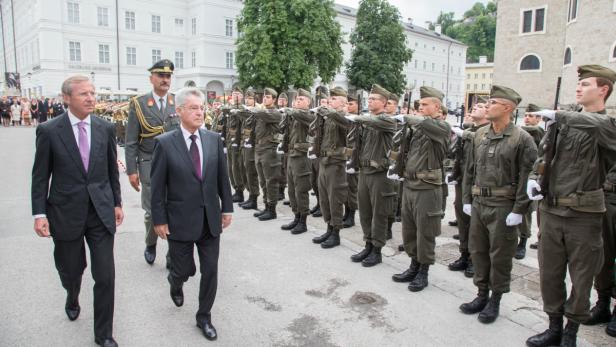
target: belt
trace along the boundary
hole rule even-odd
[[[472,196],[491,197],[498,197],[515,196],[516,191],[513,186],[493,187],[486,187],[472,186]]]
[[[335,149],[321,150],[320,156],[323,157],[327,157],[337,155],[344,155],[345,150],[344,152],[345,147],[342,147],[342,150],[339,149],[341,148]]]
[[[423,179],[430,180],[442,180],[442,173],[441,169],[437,169],[435,170],[430,170],[414,172],[409,179],[414,180],[419,180]]]
[[[359,164],[360,168],[365,168],[370,167],[379,169],[382,168],[386,168],[388,167],[386,163],[385,164],[381,164],[378,162],[374,160],[360,160]]]
[[[604,197],[603,189],[598,189],[598,190],[583,192],[575,193],[565,197],[556,197],[552,199],[552,203],[556,206],[567,207],[582,207],[595,206],[603,203]]]
[[[605,192],[615,193],[616,191],[616,184],[611,183],[607,182],[605,182],[603,186],[604,193]]]

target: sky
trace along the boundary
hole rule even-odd
[[[414,24],[424,27],[426,27],[425,21],[436,21],[440,11],[447,12],[454,12],[456,20],[461,18],[464,12],[469,9],[477,2],[487,3],[489,0],[389,0],[389,3],[397,7],[405,22],[408,17],[413,18]],[[336,3],[356,8],[359,8],[359,0],[334,0]]]

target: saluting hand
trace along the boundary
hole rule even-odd
[[[44,217],[40,217],[42,218],[36,218],[34,222],[34,229],[38,236],[43,237],[50,237],[49,224],[48,219]]]

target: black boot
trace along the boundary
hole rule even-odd
[[[277,218],[276,209],[276,202],[272,203],[269,203],[266,207],[265,212],[258,217],[259,221],[263,221],[272,220]]]
[[[264,214],[267,210],[267,204],[266,204],[263,210],[258,210],[257,208],[257,213],[256,211],[252,216],[257,218]]]
[[[352,262],[360,262],[362,261],[369,256],[373,248],[373,246],[370,242],[366,242],[365,247],[363,250],[358,253],[352,255],[350,258]]]
[[[282,186],[282,184],[279,188],[279,195],[278,200],[281,201],[285,199],[285,186]]]
[[[324,242],[324,241],[328,239],[332,232],[332,228],[333,229],[329,224],[325,233],[317,237],[315,237],[312,239],[313,243],[320,244]]]
[[[464,271],[468,267],[469,253],[467,252],[462,252],[460,258],[456,260],[448,265],[449,270],[454,271]]]
[[[239,189],[236,190],[232,197],[232,202],[237,203],[235,202],[240,203],[244,201],[243,187],[241,190]]]
[[[536,243],[532,243],[529,247],[529,248],[534,249],[538,249],[538,242],[534,242]]]
[[[491,323],[495,321],[499,315],[500,301],[502,297],[502,293],[495,293],[493,292],[487,304],[483,310],[479,313],[478,318],[479,321],[485,324]]]
[[[472,260],[472,258],[469,258],[467,267],[464,271],[464,273],[465,277],[469,278],[473,278],[474,276],[474,268]]]
[[[299,222],[300,218],[300,214],[295,214],[295,216],[294,220],[287,224],[282,225],[281,228],[283,230],[292,230]]]
[[[527,238],[520,238],[520,240],[515,253],[514,258],[519,260],[524,258],[526,254],[526,248]]]
[[[386,240],[388,240],[392,239],[393,235],[392,234],[392,227],[394,220],[395,219],[392,218],[388,219],[388,223],[386,236]]]
[[[318,202],[317,204],[310,212],[313,217],[322,217],[322,213],[320,208],[320,204]]]
[[[242,208],[247,210],[252,209],[257,209],[257,196],[251,195],[248,200],[244,203],[240,204]]]
[[[549,328],[543,332],[536,335],[532,336],[526,340],[526,345],[529,347],[539,347],[556,346],[560,345],[562,337],[563,331],[563,317],[549,317]]]
[[[417,274],[413,280],[409,283],[408,288],[410,291],[414,292],[418,292],[424,289],[428,284],[428,276],[429,264],[420,264],[419,270]]]
[[[610,308],[610,300],[611,300],[610,296],[601,295],[600,294],[595,306],[590,310],[590,318],[583,325],[595,325],[610,322],[611,317]]]
[[[609,336],[616,337],[616,307],[615,307],[610,321],[607,325],[606,330],[606,332]]]
[[[455,234],[451,237],[455,240],[459,240],[460,238],[459,234]]]
[[[488,302],[489,290],[479,290],[476,298],[471,301],[472,302],[465,303],[459,306],[460,311],[466,314],[475,314],[481,312],[486,306]]]
[[[301,214],[298,222],[296,226],[291,230],[291,234],[293,234],[295,235],[303,233],[307,231],[307,227],[306,222],[307,215],[305,214]]]
[[[405,251],[404,246],[405,245],[402,244],[398,245],[398,250],[399,252],[403,252]]]
[[[325,249],[327,249],[335,247],[340,245],[340,238],[339,231],[340,233],[339,227],[332,227],[332,232],[329,237],[325,241],[321,243],[321,247]]]
[[[449,226],[456,227],[458,226],[458,221],[456,220],[451,220],[453,221],[449,221],[448,224]]]
[[[347,228],[355,226],[355,215],[356,211],[351,209],[349,209],[348,213],[345,219],[343,219],[343,228]]]
[[[569,320],[568,321],[563,332],[561,341],[560,346],[563,347],[575,347],[577,340],[577,334],[580,324]]]
[[[362,260],[362,266],[367,267],[371,267],[376,265],[382,262],[381,247],[373,247],[371,252],[370,253],[366,258]]]
[[[348,205],[345,204],[344,207],[344,214],[342,218],[343,222],[343,228],[347,228],[346,227],[344,224],[344,223],[348,217],[350,210],[348,206]]]
[[[410,282],[414,280],[419,270],[420,265],[417,261],[413,259],[409,267],[409,269],[399,274],[394,274],[391,279],[395,282]]]

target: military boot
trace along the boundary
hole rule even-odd
[[[241,190],[239,189],[236,190],[232,197],[232,202],[237,203],[235,202],[240,203],[244,201],[244,197],[243,188]]]
[[[257,218],[261,221],[265,221],[275,219],[277,218],[276,209],[276,204],[275,202],[273,203],[269,203],[266,207],[265,212]]]
[[[460,311],[466,314],[475,314],[481,312],[486,306],[488,302],[489,292],[488,290],[481,290],[481,288],[478,292],[477,297],[470,302],[466,303],[459,306]]]
[[[344,214],[342,218],[343,222],[343,228],[347,228],[348,227],[344,225],[344,223],[348,217],[350,211],[349,206],[345,204],[344,207]]]
[[[281,228],[283,230],[292,230],[299,222],[300,218],[300,214],[295,214],[295,218],[290,223],[282,225]]]
[[[313,243],[320,244],[327,240],[331,234],[333,229],[331,225],[328,225],[325,233],[317,237],[315,237],[312,239]]]
[[[417,274],[413,280],[409,283],[408,288],[410,291],[414,292],[418,292],[424,289],[428,284],[428,276],[429,264],[420,264],[419,270]]]
[[[448,265],[449,270],[454,271],[464,271],[468,267],[469,259],[469,253],[467,252],[462,252],[460,258],[456,260]]]
[[[530,337],[526,341],[526,345],[529,347],[541,347],[556,346],[560,345],[562,337],[563,331],[563,316],[559,317],[549,317],[549,328],[543,332]]]
[[[356,210],[349,209],[348,213],[345,219],[343,219],[343,228],[347,228],[355,226],[355,218]]]
[[[526,254],[526,248],[527,238],[520,238],[520,240],[515,253],[514,258],[519,260],[524,258]]]
[[[609,336],[616,337],[616,306],[613,311],[611,319],[606,328],[606,332]]]
[[[386,235],[386,240],[388,240],[392,239],[393,235],[392,230],[392,226],[394,222],[394,220],[393,218],[389,218],[388,221],[388,223]]]
[[[335,247],[340,245],[340,237],[339,233],[340,231],[338,227],[332,227],[332,232],[329,237],[325,241],[321,243],[321,247],[325,249],[327,249]]]
[[[473,278],[474,276],[474,266],[472,260],[472,258],[469,258],[467,267],[464,271],[464,273],[465,277],[469,278]]]
[[[611,300],[610,296],[601,295],[600,294],[595,306],[590,310],[590,318],[583,325],[595,325],[609,322],[611,318],[610,307],[610,300]]]
[[[371,267],[376,265],[382,262],[381,247],[373,247],[372,250],[368,256],[364,259],[361,261],[363,267]]]
[[[536,242],[534,243],[532,243],[529,247],[529,248],[534,249],[538,249],[538,244],[540,243]]]
[[[405,251],[404,246],[405,245],[402,244],[398,245],[398,250],[399,252],[403,252]]]
[[[569,319],[563,331],[562,338],[560,344],[561,347],[576,347],[577,343],[577,334],[579,327],[579,323],[574,322]]]
[[[370,242],[366,242],[365,247],[363,250],[358,253],[352,255],[350,258],[352,262],[361,262],[370,255],[371,251],[372,253],[373,246]]]
[[[266,204],[263,210],[258,210],[257,208],[257,213],[256,211],[252,216],[257,218],[264,214],[267,210],[267,204]]]
[[[243,209],[248,209],[246,210],[253,209],[257,209],[257,196],[255,195],[251,195],[248,200],[240,205]]]
[[[320,207],[320,205],[317,201],[317,205],[310,210],[311,215],[314,217],[322,217],[322,213]]]
[[[298,222],[295,227],[291,230],[291,234],[293,234],[295,235],[303,233],[307,231],[307,226],[306,221],[307,215],[305,214],[301,214]]]
[[[394,274],[391,279],[395,282],[410,282],[414,280],[419,270],[420,265],[419,262],[413,259],[408,269],[405,271],[399,274]]]
[[[491,323],[495,321],[499,315],[500,301],[502,297],[502,293],[495,293],[493,292],[487,304],[483,310],[479,313],[478,318],[479,321],[485,324]]]

